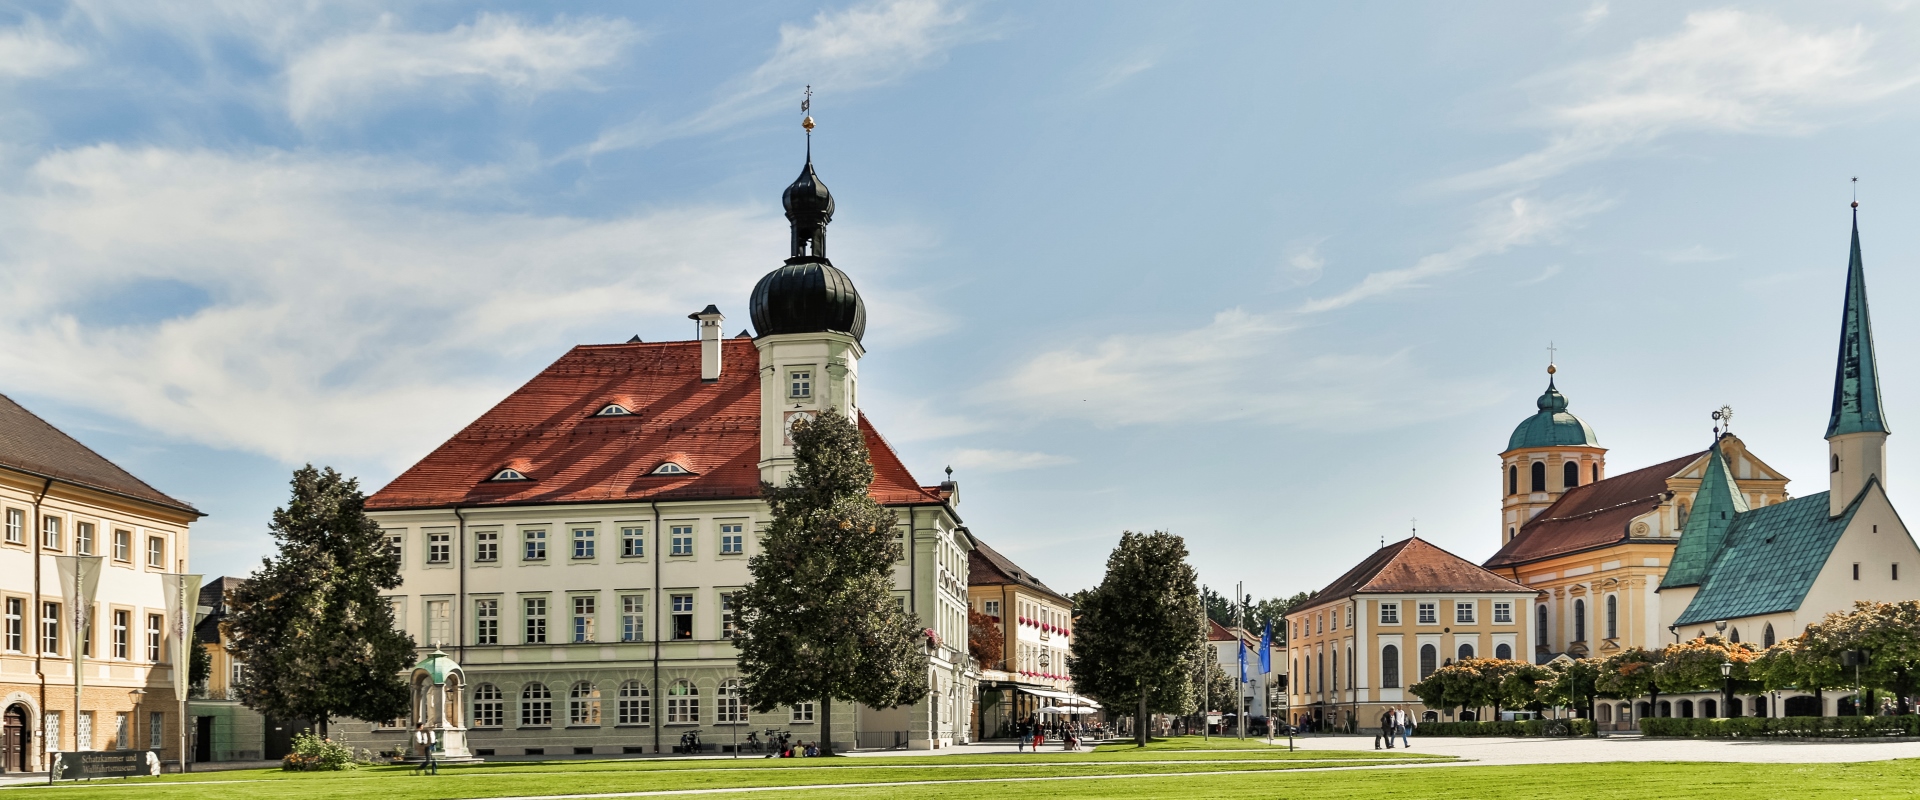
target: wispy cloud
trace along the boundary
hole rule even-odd
[[[806,25],[782,24],[774,53],[755,69],[721,87],[718,98],[702,111],[684,120],[637,119],[606,131],[578,155],[642,146],[666,139],[711,132],[782,110],[796,111],[802,85],[811,84],[825,97],[892,83],[912,73],[940,63],[950,48],[978,34],[964,25],[966,10],[938,0],[885,0],[833,12],[821,11]]]
[[[1526,87],[1546,97],[1537,122],[1553,132],[1545,146],[1499,165],[1442,182],[1442,188],[1467,189],[1506,186],[1540,180],[1631,145],[1642,145],[1676,132],[1704,130],[1743,133],[1804,134],[1824,125],[1812,112],[1863,105],[1907,89],[1920,80],[1920,72],[1905,49],[1900,64],[1872,60],[1874,37],[1859,27],[1812,32],[1765,15],[1730,9],[1691,13],[1678,33],[1641,40],[1617,56],[1586,62],[1536,78]]]
[[[1159,58],[1159,48],[1151,48],[1115,63],[1103,73],[1092,89],[1096,92],[1102,92],[1121,85],[1132,78],[1157,66]]]
[[[1293,285],[1311,284],[1321,278],[1327,261],[1317,248],[1326,241],[1323,238],[1293,245],[1286,260],[1287,264],[1286,277]]]
[[[1500,253],[1513,247],[1537,243],[1552,238],[1581,219],[1604,208],[1607,203],[1590,195],[1579,195],[1544,201],[1515,197],[1487,205],[1479,222],[1456,244],[1447,250],[1422,257],[1410,267],[1371,273],[1351,289],[1336,295],[1307,302],[1298,309],[1306,313],[1318,313],[1346,307],[1362,300],[1423,285],[1426,280],[1462,270],[1479,258]]]
[[[26,21],[16,27],[0,29],[0,77],[21,78],[42,77],[80,65],[87,59],[84,52],[64,42],[49,32],[39,18],[29,17]]]
[[[959,470],[976,470],[986,473],[1021,471],[1073,463],[1073,458],[1037,452],[988,449],[963,449],[954,453],[949,460],[949,465]]]
[[[563,19],[541,26],[511,16],[487,13],[444,32],[424,33],[395,30],[392,17],[383,17],[373,30],[329,39],[294,57],[286,69],[288,114],[301,125],[391,103],[429,90],[447,98],[462,98],[481,87],[524,98],[555,90],[591,88],[585,73],[614,63],[639,33],[629,22],[617,19]]]
[[[1543,283],[1553,278],[1562,272],[1562,267],[1556,264],[1548,266],[1537,276],[1519,282],[1514,285],[1518,286],[1529,286]]]
[[[1702,263],[1726,260],[1733,256],[1719,252],[1698,244],[1689,247],[1672,250],[1657,254],[1661,258],[1669,263]]]
[[[1580,15],[1580,23],[1579,27],[1582,32],[1588,31],[1596,27],[1610,15],[1610,4],[1602,0],[1596,0],[1587,7]]]

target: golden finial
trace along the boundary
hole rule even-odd
[[[1554,364],[1554,357],[1556,350],[1551,341],[1548,348],[1549,354],[1549,365],[1546,372],[1550,375],[1556,374],[1557,370]]]
[[[805,90],[805,96],[801,107],[804,117],[802,124],[803,128],[810,133],[815,128],[815,122],[808,112],[810,112],[811,87],[808,85]]]

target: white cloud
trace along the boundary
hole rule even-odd
[[[0,271],[9,276],[9,313],[0,317],[0,372],[9,390],[35,393],[120,418],[172,437],[286,460],[355,458],[404,467],[527,378],[525,365],[557,355],[589,331],[626,337],[634,320],[666,318],[715,301],[734,310],[785,243],[784,223],[771,208],[709,206],[600,219],[464,210],[498,178],[485,171],[447,173],[405,162],[264,151],[246,154],[99,146],[47,154],[31,168],[23,184],[0,187]],[[158,309],[138,294],[152,286],[191,286],[199,301]],[[127,309],[107,309],[101,298],[135,294]]]
[[[559,20],[550,25],[531,24],[511,16],[483,13],[474,21],[437,34],[395,30],[392,17],[383,17],[373,30],[328,39],[294,57],[286,68],[288,114],[299,124],[355,112],[425,90],[459,97],[481,86],[524,98],[555,90],[592,88],[584,73],[612,64],[639,32],[625,20],[593,18]]]
[[[1423,285],[1425,280],[1461,270],[1478,258],[1503,252],[1513,247],[1532,244],[1550,239],[1580,219],[1604,208],[1606,204],[1590,196],[1575,196],[1545,201],[1514,197],[1483,209],[1482,219],[1461,241],[1447,250],[1422,257],[1412,267],[1371,273],[1357,285],[1338,295],[1309,301],[1301,306],[1301,312],[1316,313],[1342,308],[1364,299]]]
[[[1268,424],[1347,427],[1390,420],[1396,425],[1458,413],[1499,399],[1502,393],[1490,386],[1448,379],[1429,379],[1417,373],[1407,352],[1378,356],[1308,352],[1289,341],[1294,325],[1277,317],[1232,309],[1218,313],[1208,325],[1195,329],[1117,335],[1043,352],[984,389],[979,398],[1030,418],[1075,418],[1106,426],[1254,420]]]
[[[952,454],[947,463],[957,470],[975,470],[985,473],[1020,471],[1073,463],[1073,459],[1068,457],[1036,452],[989,449],[962,449]]]
[[[1290,248],[1290,254],[1287,258],[1287,263],[1291,270],[1287,276],[1293,285],[1303,285],[1313,283],[1321,277],[1327,260],[1319,253],[1318,248],[1326,239],[1322,238],[1313,241],[1294,245]]]
[[[584,151],[589,154],[645,145],[669,138],[710,132],[784,109],[797,115],[802,85],[813,85],[823,99],[897,81],[913,72],[940,63],[948,50],[976,33],[963,26],[966,12],[940,0],[888,0],[860,5],[835,12],[822,11],[807,25],[782,24],[774,53],[755,70],[721,87],[719,100],[685,121],[667,124],[644,118],[607,130]]]
[[[1920,81],[1920,71],[1911,63],[1891,65],[1870,61],[1875,38],[1858,26],[1821,32],[1794,27],[1771,17],[1732,9],[1691,13],[1678,33],[1637,41],[1628,51],[1613,57],[1586,62],[1537,78],[1528,86],[1547,96],[1537,122],[1553,132],[1545,147],[1495,167],[1444,181],[1443,187],[1464,189],[1511,185],[1547,178],[1582,163],[1605,157],[1625,146],[1643,144],[1676,132],[1701,130],[1738,133],[1803,134],[1824,125],[1813,112],[1864,105],[1901,91]]]
[[[40,19],[29,17],[24,23],[12,28],[0,29],[0,77],[21,78],[43,77],[82,64],[87,58],[82,51],[65,43],[47,31]]]
[[[1580,14],[1580,28],[1584,31],[1596,27],[1610,15],[1610,8],[1608,3],[1603,0],[1597,0]]]

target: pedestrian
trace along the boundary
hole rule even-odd
[[[1409,712],[1403,707],[1396,709],[1397,725],[1403,741],[1403,748],[1410,749],[1410,734],[1414,724],[1413,720]]]
[[[1027,726],[1025,721],[1020,721],[1015,725],[1016,753],[1024,752],[1027,739]]]
[[[425,723],[417,723],[414,735],[414,742],[421,755],[422,761],[417,770],[425,770],[430,774],[437,775],[437,760],[434,754],[435,734],[427,729]]]
[[[1392,709],[1385,709],[1380,718],[1380,734],[1376,736],[1376,749],[1379,749],[1378,742],[1384,740],[1386,749],[1394,749],[1393,740],[1395,736],[1395,716]]]

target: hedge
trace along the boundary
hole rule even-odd
[[[1766,737],[1827,738],[1906,736],[1920,736],[1920,715],[1867,717],[1780,717],[1770,718],[1748,717],[1726,718],[1644,718],[1639,721],[1643,735],[1655,737],[1700,738],[1761,738]]]
[[[1487,736],[1514,737],[1536,737],[1547,736],[1549,727],[1559,723],[1566,723],[1572,736],[1590,736],[1594,734],[1594,725],[1590,720],[1582,719],[1565,720],[1468,721],[1456,722],[1421,722],[1416,725],[1415,736],[1459,736],[1464,737]]]

